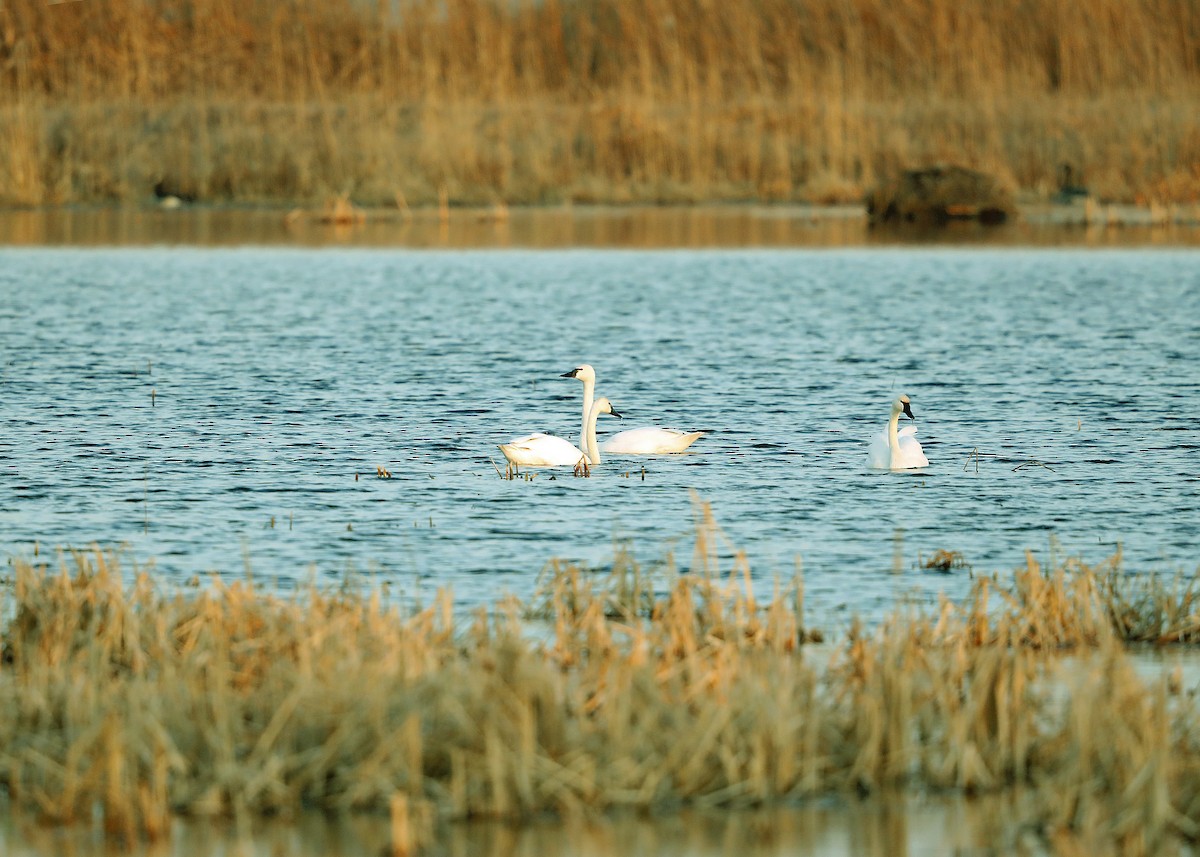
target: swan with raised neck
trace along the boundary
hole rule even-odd
[[[704,431],[687,432],[656,427],[645,427],[618,432],[599,446],[607,454],[623,454],[646,455],[681,453],[705,433]],[[560,376],[566,378],[575,378],[583,382],[582,425],[581,442],[587,431],[589,413],[593,405],[596,377],[594,368],[586,363]]]
[[[608,400],[602,398],[595,403],[589,416],[581,446],[577,447],[564,438],[540,432],[519,437],[498,446],[511,465],[536,468],[541,467],[576,466],[585,463],[589,465],[599,464],[601,454],[596,439],[596,425],[599,415],[603,413],[620,417]]]
[[[911,401],[907,395],[899,395],[892,404],[890,416],[886,429],[869,442],[869,460],[872,467],[882,469],[902,470],[928,466],[929,462],[915,436],[915,426],[899,430],[898,423],[902,415],[915,421],[915,417],[911,409]]]

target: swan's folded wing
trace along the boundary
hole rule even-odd
[[[560,437],[543,433],[534,433],[513,440],[499,447],[505,456],[511,463],[523,466],[536,467],[575,466],[585,455],[568,441]]]
[[[914,425],[909,425],[897,431],[898,437],[902,438],[906,436],[915,437],[917,427]]]
[[[540,440],[544,438],[553,437],[543,432],[535,432],[527,435],[512,439],[503,445],[517,449],[526,449]]]
[[[693,432],[685,432],[673,429],[665,429],[654,427],[646,427],[619,432],[601,445],[601,451],[613,454],[658,454],[682,452],[706,432],[701,431]]]
[[[899,438],[900,454],[900,467],[906,469],[929,466],[929,462],[920,444],[913,435],[909,433]]]
[[[871,467],[886,469],[890,466],[890,451],[886,431],[872,437],[869,442],[868,453],[869,462]]]

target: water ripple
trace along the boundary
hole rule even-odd
[[[916,560],[939,549],[958,550],[980,571],[1016,566],[1026,548],[1104,558],[1120,543],[1130,567],[1192,570],[1200,557],[1197,451],[1200,447],[1200,255],[1193,251],[842,250],[465,252],[129,249],[73,251],[1,250],[0,317],[0,520],[4,552],[30,554],[34,545],[128,544],[138,560],[156,557],[155,573],[179,582],[212,569],[296,586],[314,575],[337,580],[353,568],[428,595],[443,585],[468,604],[531,590],[540,568],[554,555],[602,566],[619,539],[651,562],[673,549],[684,567],[692,560],[693,492],[711,501],[732,545],[744,549],[763,586],[803,565],[811,609],[831,615],[881,610],[900,594],[961,593],[965,577],[923,572]],[[498,443],[533,429],[576,438],[580,385],[557,376],[586,360],[600,371],[599,388],[627,417],[603,430],[650,424],[710,430],[689,456],[609,460],[590,481],[543,473],[528,482],[497,479]],[[889,401],[908,391],[931,468],[915,475],[866,470],[864,442],[884,425]]]

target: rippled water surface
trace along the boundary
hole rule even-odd
[[[461,603],[489,602],[504,591],[527,595],[551,556],[604,565],[618,537],[649,561],[674,549],[682,565],[690,560],[694,493],[705,500],[764,585],[803,562],[809,603],[820,618],[878,611],[905,593],[963,592],[967,576],[922,570],[918,560],[940,549],[957,550],[978,571],[1010,568],[1059,539],[1062,551],[1100,561],[1122,544],[1128,568],[1194,571],[1200,552],[1200,254],[1194,250],[861,249],[662,251],[470,251],[235,249],[0,250],[0,551],[25,557],[60,546],[119,545],[172,582],[213,569],[288,584],[358,571],[422,594],[449,585]],[[601,422],[601,432],[650,424],[709,430],[688,456],[607,460],[588,480],[544,472],[531,481],[500,480],[498,443],[533,429],[577,436],[582,385],[557,377],[585,360],[597,366],[599,388],[627,418]],[[865,440],[881,429],[897,393],[910,393],[930,468],[916,475],[868,471]]]

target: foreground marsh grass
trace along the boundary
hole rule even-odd
[[[949,160],[971,164],[1045,198],[1057,192],[1064,163],[1102,200],[1184,203],[1200,201],[1200,121],[1194,108],[1200,84],[1200,8],[1195,0],[1104,0],[1075,4],[1044,0],[733,0],[577,0],[509,3],[502,0],[399,0],[387,4],[337,0],[232,6],[224,0],[101,0],[82,4],[15,0],[0,9],[0,203],[27,205],[150,198],[153,188],[206,201],[325,201],[346,193],[364,205],[535,204],[566,202],[853,201],[891,169]]]
[[[1046,570],[1031,560],[1009,580],[980,578],[964,605],[945,604],[930,617],[902,609],[872,632],[857,626],[835,644],[809,645],[799,579],[761,601],[754,596],[743,559],[726,574],[716,567],[714,524],[705,515],[691,572],[651,576],[620,554],[608,578],[565,564],[549,570],[537,599],[458,616],[446,594],[424,609],[402,612],[381,592],[309,590],[285,599],[244,581],[164,594],[146,573],[126,574],[103,552],[73,554],[57,569],[16,561],[0,609],[5,618],[0,676],[0,780],[15,805],[57,822],[87,821],[98,808],[110,833],[126,837],[165,835],[172,814],[291,814],[315,807],[388,811],[404,845],[429,842],[438,820],[473,817],[526,818],[548,811],[571,817],[614,808],[747,807],[831,793],[875,793],[893,789],[991,791],[1020,787],[1037,793],[1026,822],[1060,850],[1101,848],[1148,854],[1200,834],[1200,721],[1192,693],[1135,674],[1126,642],[1195,640],[1200,619],[1191,579],[1176,586],[1070,563]],[[1058,653],[1076,654],[1069,668]]]

